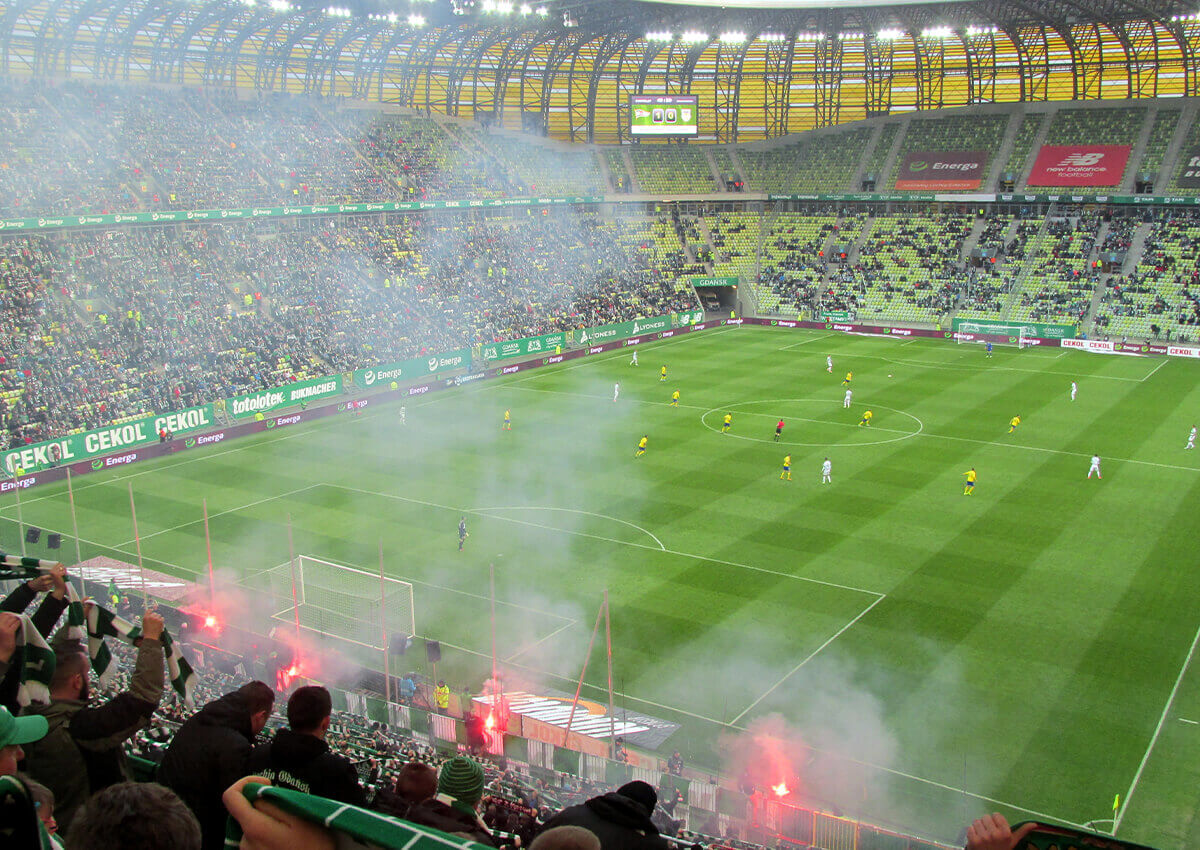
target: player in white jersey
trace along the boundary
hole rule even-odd
[[[1195,449],[1195,442],[1197,435],[1197,427],[1193,426],[1189,434],[1187,444],[1184,449]]]
[[[1091,459],[1091,463],[1087,476],[1089,480],[1094,472],[1099,480],[1102,478],[1100,467],[1100,455],[1093,455]]]
[[[614,390],[613,403],[617,402],[619,395],[619,383],[614,383]]]
[[[631,366],[638,366],[638,353],[636,347],[632,353],[632,359],[630,363]]]
[[[851,389],[847,389],[845,393],[843,407],[846,408],[850,408],[851,406],[852,396],[853,394]]]
[[[399,422],[402,426],[406,424],[406,409],[403,405],[399,411]]]
[[[822,484],[831,483],[831,473],[832,465],[830,460],[827,456],[824,460],[822,467]]]
[[[1077,386],[1076,382],[1072,381],[1070,391],[1070,397],[1073,402],[1076,398],[1077,390]]]
[[[832,373],[833,369],[833,364],[831,356],[827,355],[827,372]]]

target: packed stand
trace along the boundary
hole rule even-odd
[[[485,343],[691,309],[696,297],[678,279],[696,271],[668,219],[641,219],[616,226],[597,217],[557,209],[549,216],[463,214],[395,216],[390,223],[357,219],[97,231],[0,238],[0,314],[5,318],[0,359],[0,418],[9,444],[27,444],[144,415],[180,409],[311,377]]]

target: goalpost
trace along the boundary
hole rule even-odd
[[[263,609],[283,626],[294,629],[298,615],[300,629],[317,639],[333,638],[376,653],[387,651],[387,635],[398,632],[408,636],[416,634],[413,587],[410,583],[307,555],[298,555],[295,562],[295,596],[293,601],[293,564],[288,562],[246,577],[241,582],[242,586],[264,600]]]
[[[1008,324],[989,321],[984,323],[960,322],[954,333],[955,339],[957,344],[976,342],[985,342],[985,340],[964,338],[983,334],[1004,336],[1002,340],[994,341],[994,345],[1017,345],[1021,348],[1027,347],[1028,340],[1037,336],[1037,330],[1036,326],[1017,323]]]

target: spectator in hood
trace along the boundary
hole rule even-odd
[[[599,838],[602,850],[666,850],[668,844],[650,818],[657,804],[657,794],[652,786],[642,781],[633,781],[622,786],[616,791],[592,798],[579,805],[568,807],[546,821],[545,828],[550,829],[561,826],[578,826],[589,830]]]

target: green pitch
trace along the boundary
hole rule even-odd
[[[477,687],[490,667],[488,564],[495,564],[498,654],[510,680],[572,691],[605,588],[610,592],[617,705],[682,723],[672,742],[692,764],[717,764],[720,739],[777,714],[817,749],[799,768],[807,796],[848,813],[947,840],[985,809],[1111,828],[1113,796],[1120,793],[1119,836],[1164,847],[1195,845],[1200,692],[1191,662],[1200,622],[1200,571],[1196,570],[1200,453],[1184,451],[1188,429],[1200,418],[1200,363],[999,347],[990,360],[978,346],[737,327],[641,346],[637,368],[622,351],[410,400],[402,427],[395,404],[77,480],[76,496],[84,556],[103,553],[134,561],[127,480],[133,482],[146,565],[185,576],[206,569],[200,499],[208,499],[215,564],[236,574],[286,563],[289,516],[298,552],[373,571],[382,539],[386,572],[414,583],[417,631],[448,646],[438,675]],[[65,489],[53,486],[25,493],[24,520],[42,528],[70,531]],[[603,701],[606,678],[602,627],[590,660],[585,697]],[[6,495],[0,528],[6,548],[15,548],[13,498]],[[843,409],[842,377],[853,370],[853,406]],[[1103,480],[1085,479],[1092,453],[1102,457]],[[976,467],[975,495],[963,496],[964,472]],[[471,535],[459,553],[457,523],[464,514]],[[821,461],[832,459],[833,484],[820,484]],[[793,481],[780,481],[782,459],[791,452]],[[734,414],[731,434],[719,433],[724,413]],[[868,407],[875,413],[871,428],[856,425]],[[781,443],[772,441],[778,418],[786,420]],[[501,430],[504,409],[512,410],[513,430]],[[633,457],[643,434],[649,451]]]

